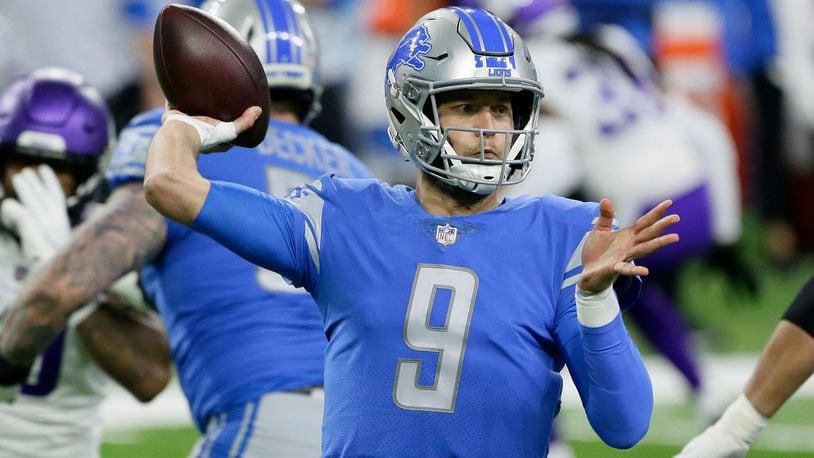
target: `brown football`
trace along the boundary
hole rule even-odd
[[[170,107],[191,115],[204,115],[224,121],[231,121],[240,116],[248,107],[256,105],[262,107],[263,113],[251,128],[241,134],[230,143],[238,146],[253,147],[261,143],[265,136],[268,127],[269,105],[269,92],[264,69],[258,57],[251,47],[234,28],[224,21],[196,8],[172,4],[163,8],[158,16],[154,32],[153,56],[158,80]]]

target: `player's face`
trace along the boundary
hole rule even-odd
[[[440,125],[443,129],[452,128],[498,129],[509,130],[514,128],[510,95],[503,91],[479,90],[462,90],[438,95],[438,108]],[[490,132],[448,130],[448,140],[459,156],[472,157],[479,157],[481,152],[481,135],[484,143],[484,159],[499,160],[503,158],[507,144],[507,135]]]
[[[26,167],[35,167],[40,163],[48,163],[44,162],[10,161],[5,164],[3,180],[3,188],[8,195],[14,196],[14,189],[12,185],[11,177]],[[70,196],[75,193],[78,185],[77,180],[71,172],[55,164],[49,164],[53,169],[66,196]]]

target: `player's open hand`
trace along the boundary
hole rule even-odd
[[[662,235],[667,228],[679,221],[679,216],[675,214],[663,216],[673,202],[666,199],[631,225],[616,231],[612,230],[614,207],[610,200],[603,198],[600,204],[600,215],[585,243],[582,254],[583,271],[580,277],[578,286],[581,290],[591,293],[597,293],[610,287],[619,275],[632,276],[646,276],[649,272],[646,267],[633,265],[630,261],[640,258],[668,245],[675,243],[679,240],[678,234],[670,234]]]
[[[261,107],[253,106],[246,109],[240,117],[230,122],[225,122],[206,116],[190,116],[178,110],[168,109],[162,117],[162,124],[167,124],[173,121],[179,121],[194,128],[198,135],[199,142],[196,146],[198,150],[204,153],[221,152],[228,150],[231,146],[230,142],[236,138],[239,134],[249,129],[259,117],[261,113]]]

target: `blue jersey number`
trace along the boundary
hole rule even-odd
[[[422,363],[420,359],[399,358],[396,372],[393,395],[396,404],[403,409],[445,412],[454,412],[467,340],[478,287],[478,278],[475,272],[464,268],[440,265],[419,265],[414,282],[404,326],[404,340],[409,347],[418,351],[438,353],[438,361],[432,385],[422,385],[419,381]],[[432,326],[429,321],[438,290],[447,290],[451,293],[446,316],[443,326]]]
[[[21,392],[26,395],[43,397],[48,395],[56,388],[60,372],[65,340],[65,332],[63,331],[51,344],[46,350],[41,357],[39,370],[35,382],[31,383],[26,383],[21,386]]]

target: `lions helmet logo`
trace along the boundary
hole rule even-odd
[[[425,63],[420,56],[427,54],[431,50],[430,37],[429,32],[424,24],[412,30],[403,38],[390,61],[388,65],[388,70],[392,70],[395,73],[398,68],[403,65],[407,65],[419,72],[424,69]]]

